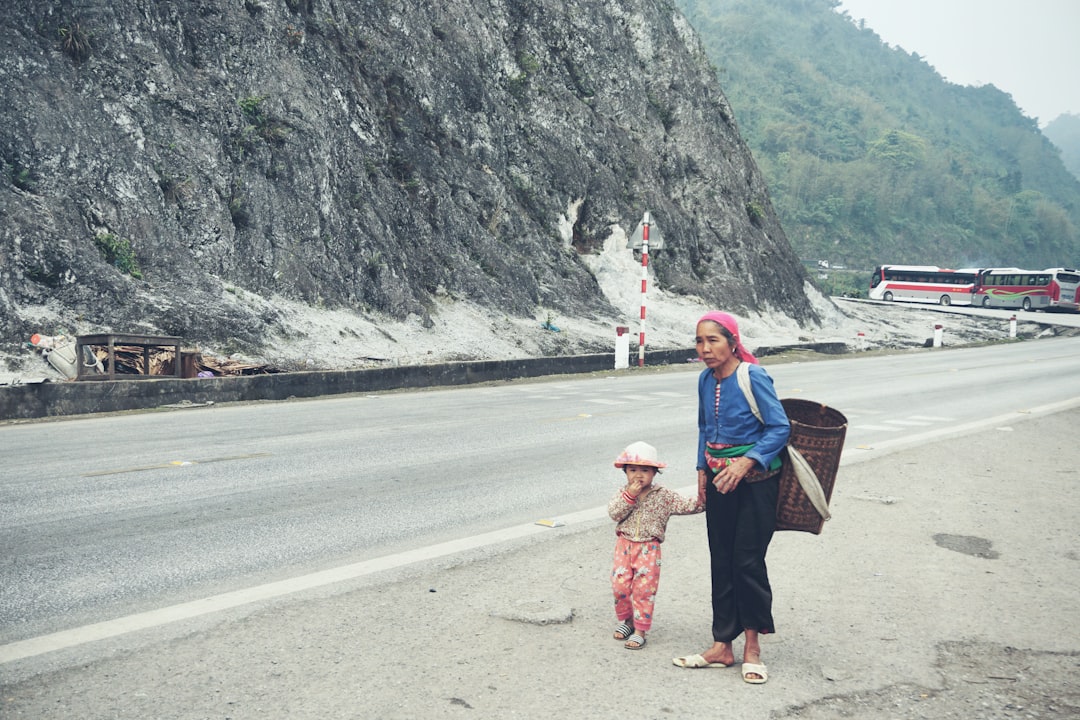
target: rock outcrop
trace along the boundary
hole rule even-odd
[[[657,285],[731,310],[779,312],[807,325],[818,320],[806,292],[806,275],[775,217],[767,191],[695,33],[667,0],[442,0],[437,3],[317,0],[8,0],[0,11],[6,30],[0,37],[0,160],[0,337],[6,345],[22,343],[47,315],[103,331],[175,334],[193,342],[228,341],[255,353],[270,334],[291,332],[271,304],[246,303],[245,294],[294,299],[316,306],[428,322],[438,299],[468,299],[501,315],[534,316],[542,306],[568,316],[601,317],[613,311],[581,257],[599,251],[613,231],[631,232],[647,209],[662,230],[666,246],[654,267]]]

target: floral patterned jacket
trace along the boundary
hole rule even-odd
[[[704,512],[704,504],[698,502],[697,498],[686,498],[662,486],[653,485],[650,491],[635,503],[630,502],[627,495],[621,489],[610,501],[608,507],[609,516],[616,522],[616,533],[635,541],[642,542],[655,538],[657,542],[663,542],[669,517],[673,515],[686,515]]]

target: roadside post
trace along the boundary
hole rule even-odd
[[[660,250],[663,246],[663,239],[658,227],[651,222],[650,212],[645,211],[642,220],[637,227],[628,242],[628,248],[641,251],[641,297],[638,360],[638,367],[644,366],[645,350],[645,331],[647,288],[649,249],[651,244],[653,250]]]
[[[939,323],[934,325],[933,347],[938,348],[942,347],[943,339],[943,325]]]
[[[616,335],[614,365],[614,369],[625,369],[629,367],[629,332],[630,328],[626,326],[616,326]]]
[[[1017,324],[1017,320],[1015,314],[1010,317],[1009,322],[1009,330],[1008,337],[1012,338],[1016,337]]]

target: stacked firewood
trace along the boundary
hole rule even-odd
[[[182,351],[183,377],[210,377],[270,374],[282,371],[269,365],[250,363],[228,358],[217,358],[193,351]],[[126,346],[114,345],[115,371],[116,375],[155,375],[170,376],[174,375],[175,354],[171,349],[167,350],[151,348],[147,355],[149,362],[149,372],[145,367],[143,347],[137,346]],[[92,351],[104,370],[108,372],[108,347],[93,346]]]

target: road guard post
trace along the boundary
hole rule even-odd
[[[630,328],[626,326],[616,326],[616,335],[614,365],[614,369],[625,369],[629,367],[629,332]]]
[[[640,321],[638,359],[638,366],[644,366],[645,346],[645,330],[648,264],[650,244],[653,250],[660,250],[663,246],[663,238],[657,226],[651,223],[650,213],[646,210],[641,221],[628,241],[627,247],[636,250],[640,250],[642,260]]]

